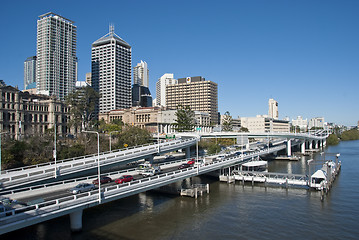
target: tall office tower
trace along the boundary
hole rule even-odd
[[[32,56],[27,58],[24,63],[24,89],[25,91],[28,87],[31,88],[36,88],[36,56]]]
[[[166,86],[166,99],[167,107],[171,109],[176,109],[180,105],[185,106],[189,106],[191,110],[196,111],[205,112],[209,114],[210,122],[212,124],[218,124],[218,88],[217,84],[211,81],[205,80],[205,78],[199,76],[197,77],[192,77],[182,78],[178,79],[178,83],[169,85]]]
[[[133,70],[133,84],[137,84],[140,86],[149,87],[149,71],[147,65],[147,63],[141,60],[141,62],[137,64],[137,65]]]
[[[278,114],[278,102],[273,99],[269,99],[268,105],[269,103],[269,109],[268,113],[269,117],[274,119],[278,119],[279,115]]]
[[[37,70],[36,77],[37,93],[43,94],[51,96],[53,95],[62,100],[75,89],[75,84],[77,80],[77,64],[76,49],[77,29],[74,22],[59,15],[50,12],[40,16],[37,22]]]
[[[110,25],[110,30],[108,34],[99,39],[92,44],[92,87],[101,94],[100,95],[98,110],[101,113],[116,109],[127,108],[131,107],[131,46],[117,35],[114,32],[114,27]]]
[[[159,78],[156,84],[156,105],[159,106],[166,106],[166,86],[170,84],[177,84],[177,80],[175,78],[174,80],[174,75],[171,73],[167,73],[165,74]]]

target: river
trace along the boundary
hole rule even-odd
[[[79,240],[88,239],[192,239],[359,239],[359,141],[347,141],[335,146],[329,146],[324,150],[328,153],[341,153],[342,169],[333,185],[331,190],[321,202],[319,192],[302,189],[256,186],[224,183],[208,177],[194,178],[195,182],[210,183],[210,193],[196,199],[152,192],[143,193],[123,199],[95,208],[85,210],[83,216],[83,231],[75,234],[70,231],[68,216],[63,217],[0,236],[0,239],[73,239]],[[307,157],[299,161],[273,161],[269,163],[269,171],[276,172],[287,172],[301,174],[308,174]],[[320,159],[320,155],[316,153],[315,158]]]

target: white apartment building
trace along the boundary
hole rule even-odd
[[[298,127],[302,130],[300,131],[306,131],[308,127],[308,121],[307,119],[303,119],[302,116],[297,116],[297,119],[292,119],[292,126],[297,127]]]
[[[59,15],[50,12],[40,16],[37,22],[37,64],[36,81],[37,93],[51,96],[55,96],[59,99],[63,100],[69,93],[73,92],[77,78],[77,64],[76,49],[77,29],[74,22]]]
[[[177,80],[175,78],[174,80],[174,75],[171,73],[167,73],[165,74],[159,78],[156,84],[156,106],[165,106],[167,105],[166,100],[166,86],[172,84],[177,84]]]
[[[268,105],[269,103],[269,109],[268,114],[269,118],[278,119],[279,116],[278,111],[278,102],[273,99],[269,99]]]
[[[132,55],[131,50],[131,46],[116,34],[115,35],[113,26],[110,26],[110,30],[108,34],[99,39],[92,44],[92,71],[91,78],[92,86],[100,95],[98,110],[101,113],[107,112],[111,110],[131,107],[132,102],[131,97],[131,59]]]
[[[144,86],[148,88],[149,86],[149,70],[146,62],[141,60],[141,62],[136,65],[133,69],[133,84],[137,84],[140,86]]]
[[[324,117],[315,117],[317,118],[313,118],[309,120],[309,122],[308,126],[309,130],[313,128],[313,127],[316,128],[323,128],[323,130],[326,124],[324,120]]]
[[[28,88],[28,87],[31,88],[36,87],[36,56],[32,56],[27,58],[24,63],[24,90]]]

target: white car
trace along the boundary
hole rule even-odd
[[[148,177],[153,176],[160,173],[161,171],[160,167],[152,167],[154,168],[147,169],[141,173],[143,177]]]

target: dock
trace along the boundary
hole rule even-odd
[[[198,196],[202,196],[205,193],[209,194],[209,184],[193,184],[191,187],[187,188],[182,188],[180,192],[181,197],[182,196],[185,196],[197,198]]]

